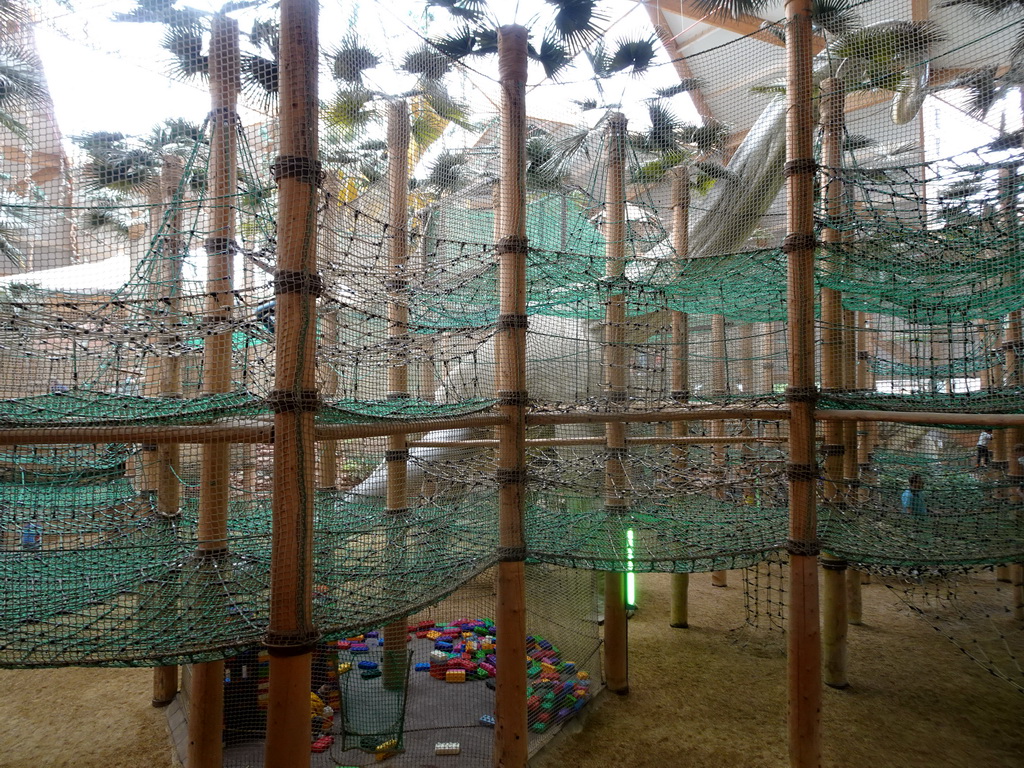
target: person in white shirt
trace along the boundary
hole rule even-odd
[[[984,466],[988,466],[991,458],[991,452],[989,445],[993,437],[993,430],[989,428],[982,431],[978,437],[977,448],[976,467]]]

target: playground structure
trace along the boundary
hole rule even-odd
[[[885,0],[862,4],[863,26],[847,32],[811,27],[807,3],[788,3],[785,86],[765,70],[755,119],[743,139],[721,147],[710,119],[688,132],[653,107],[641,132],[611,107],[584,130],[529,117],[526,29],[497,29],[499,116],[466,145],[451,126],[470,122],[441,85],[460,58],[451,39],[389,62],[417,80],[403,95],[384,97],[363,77],[381,58],[351,41],[321,56],[314,3],[284,0],[276,34],[242,36],[232,17],[211,15],[195,49],[208,73],[213,108],[201,134],[126,167],[114,139],[93,150],[90,168],[150,173],[146,199],[96,201],[75,188],[71,171],[6,206],[33,212],[29,250],[12,245],[0,309],[2,442],[0,665],[153,665],[155,703],[176,699],[179,666],[187,664],[188,766],[296,765],[326,736],[310,762],[416,758],[459,742],[447,765],[482,765],[493,747],[495,765],[525,765],[528,752],[604,687],[628,692],[627,572],[676,573],[672,625],[685,628],[687,575],[707,572],[724,585],[729,570],[786,558],[792,765],[818,765],[821,685],[846,686],[845,624],[856,620],[861,573],[941,578],[992,565],[1012,587],[998,627],[1010,663],[984,662],[1018,689],[1024,598],[1024,469],[1013,449],[1024,440],[1020,374],[1019,113],[991,140],[944,156],[925,150],[919,110],[929,94],[953,100],[988,76],[992,109],[1014,85],[1005,67],[981,68],[1013,47],[1005,27],[944,10],[959,38]],[[272,64],[279,108],[260,130],[239,124],[238,92]],[[101,213],[128,221],[125,241],[85,232],[85,219]],[[911,474],[925,475],[925,513],[901,509]],[[125,279],[85,286],[80,267],[123,265]],[[996,427],[991,460],[975,468],[975,439],[982,426]],[[326,58],[339,92],[318,111],[318,73]],[[324,680],[336,680],[334,719],[313,701]],[[357,131],[377,104],[387,140]],[[239,39],[272,41],[270,58],[239,49]],[[603,63],[638,75],[649,65],[636,56]],[[473,739],[441,736],[494,714]],[[71,198],[81,236],[54,212]],[[405,735],[430,728],[440,735],[425,745]],[[676,60],[695,68],[719,51]],[[45,177],[27,161],[19,182]],[[943,57],[969,55],[940,74]],[[770,27],[731,45],[742,50]],[[819,638],[819,561],[824,618]]]

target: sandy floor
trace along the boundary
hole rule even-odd
[[[624,698],[608,694],[592,712],[583,731],[567,737],[554,753],[537,760],[537,768],[644,767],[771,768],[787,766],[785,664],[781,636],[732,632],[743,621],[742,591],[735,573],[729,588],[712,590],[706,574],[691,578],[691,629],[668,628],[668,576],[642,575],[639,586],[640,610],[631,622],[631,694]],[[971,662],[922,619],[901,608],[894,594],[877,583],[864,587],[865,626],[851,628],[849,690],[826,690],[824,697],[824,765],[856,768],[1020,768],[1024,763],[1024,696]],[[171,760],[162,711],[150,707],[151,671],[64,669],[37,671],[0,670],[0,768],[170,768]]]

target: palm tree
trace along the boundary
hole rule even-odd
[[[994,65],[965,72],[943,87],[966,90],[966,112],[979,120],[985,118],[993,107],[1011,90],[1024,88],[1024,2],[1020,0],[946,0],[939,7],[962,7],[973,10],[981,17],[996,20],[1005,18],[1018,20],[1015,40],[1010,50],[1006,66],[1000,74],[1000,68]],[[1024,146],[1024,131],[1017,131],[997,139],[998,146],[989,148],[997,150]],[[1024,113],[1024,102],[1021,108]]]

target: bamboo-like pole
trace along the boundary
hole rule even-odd
[[[721,314],[713,314],[711,321],[711,392],[713,396],[724,397],[727,393],[727,372],[726,368],[727,348],[725,317]],[[727,468],[725,450],[715,448],[712,452],[712,464],[717,474],[718,487],[715,492],[716,498],[724,499],[724,485]],[[728,582],[728,572],[724,570],[716,570],[711,573],[711,584],[715,587],[726,587]],[[725,421],[713,420],[710,426],[710,433],[713,438],[725,437]]]
[[[815,490],[818,472],[816,467],[814,405],[816,398],[814,344],[814,202],[815,166],[813,154],[814,113],[813,106],[811,0],[786,0],[787,37],[787,234],[784,245],[788,267],[787,293],[789,378],[787,397],[790,404],[789,527],[790,599],[789,629],[787,633],[789,757],[792,768],[817,768],[821,763],[821,718],[822,690],[817,568],[818,541]]]
[[[626,119],[620,112],[609,115],[606,132],[606,182],[604,235],[606,243],[606,277],[619,279],[624,274],[626,229],[625,170]],[[604,657],[606,684],[609,690],[620,695],[628,694],[628,626],[626,606],[625,572],[606,572],[605,577],[604,641]],[[609,410],[619,410],[626,400],[626,350],[624,341],[625,297],[621,293],[608,297],[605,309],[604,364],[605,394]],[[605,513],[612,530],[618,531],[621,517],[627,510],[627,505],[624,461],[626,449],[626,425],[621,422],[608,422],[606,426],[605,499]],[[627,544],[624,539],[621,544],[624,553]]]
[[[841,243],[845,235],[836,225],[844,212],[844,187],[839,173],[845,130],[844,121],[845,87],[841,80],[830,76],[821,82],[822,161],[827,175],[823,181],[823,207],[827,224],[822,234],[823,242],[831,244]],[[847,564],[845,560],[822,553],[823,568],[822,639],[824,655],[824,683],[834,688],[847,688],[847,641],[848,637],[847,602]],[[824,391],[842,391],[846,384],[847,354],[844,327],[845,316],[840,291],[822,287],[821,292],[822,326],[821,379]],[[836,421],[825,421],[824,428],[825,481],[823,495],[829,505],[839,507],[845,504],[843,477],[845,465],[845,423]],[[828,268],[834,272],[837,266],[833,262]]]
[[[174,328],[179,320],[183,247],[181,235],[182,213],[177,195],[183,177],[184,159],[173,155],[164,155],[160,182],[162,203],[168,208],[163,223],[164,229],[161,238],[159,280],[157,287],[164,307],[164,322],[168,328]],[[180,512],[180,445],[172,444],[155,445],[155,476],[158,514],[167,521],[176,519]],[[158,371],[157,394],[162,397],[180,398],[182,394],[180,357],[166,353],[160,360]],[[152,705],[157,707],[166,706],[176,697],[178,688],[178,668],[175,664],[154,668]],[[167,342],[173,341],[168,333]]]
[[[315,484],[314,416],[319,403],[315,371],[316,343],[316,297],[319,292],[316,232],[319,178],[317,116],[318,3],[314,0],[282,0],[280,7],[280,153],[273,166],[279,190],[278,261],[275,283],[277,356],[275,362],[275,388],[270,397],[275,407],[275,449],[273,475],[271,564],[269,625],[265,640],[270,656],[267,732],[264,757],[265,768],[291,768],[309,760],[309,696],[311,688],[311,660],[317,634],[313,614],[313,527]]]
[[[409,112],[406,102],[399,100],[389,104],[387,123],[389,214],[388,244],[389,260],[388,303],[389,339],[394,350],[399,350],[397,357],[388,367],[388,400],[408,399],[408,367],[405,360],[409,343],[408,236],[407,228],[409,176],[408,172],[410,135]],[[409,453],[406,434],[395,434],[388,437],[387,449],[386,514],[388,521],[388,555],[400,559],[404,551],[408,508],[407,470]],[[401,616],[384,627],[383,686],[390,690],[400,690],[405,682],[407,631],[407,617]],[[406,589],[400,576],[395,572],[390,579],[397,590]]]
[[[844,451],[843,464],[843,473],[847,504],[854,504],[859,500],[860,478],[859,425],[855,422],[845,422],[843,436]],[[857,312],[844,309],[844,332],[845,336],[844,353],[845,362],[844,373],[845,380],[844,385],[847,390],[855,390],[857,386]],[[852,625],[860,625],[862,621],[861,573],[857,569],[849,568],[846,574],[846,596],[847,622]]]
[[[525,90],[527,75],[527,29],[517,25],[501,26],[498,37],[501,131],[500,169],[501,187],[500,214],[504,235],[496,246],[499,262],[500,315],[497,333],[497,367],[495,376],[500,410],[507,422],[498,429],[499,539],[497,589],[497,620],[502,639],[497,648],[498,660],[495,699],[494,765],[499,768],[521,768],[527,763],[526,657],[525,576],[525,541],[524,518],[526,460],[525,456],[526,364],[526,125]]]
[[[689,255],[689,218],[691,198],[689,168],[680,165],[674,172],[672,189],[673,247],[678,270],[682,272]],[[689,314],[679,311],[672,311],[672,332],[671,395],[674,400],[685,406],[690,400],[689,347]],[[670,625],[675,628],[688,628],[688,595],[689,573],[677,573],[672,576],[672,591],[670,617]],[[685,472],[687,464],[687,452],[684,445],[690,427],[684,421],[674,421],[672,425],[671,435],[676,440],[674,449],[675,469],[681,473]]]
[[[238,23],[232,19],[218,13],[212,18],[209,63],[211,102],[211,132],[208,192],[214,202],[210,219],[210,231],[204,245],[207,253],[206,320],[215,328],[220,322],[226,326],[205,337],[203,355],[203,392],[209,394],[230,392],[232,379],[232,330],[230,324],[234,301],[233,260],[235,241],[235,196],[237,192],[237,99],[241,88]],[[199,507],[197,529],[199,567],[213,578],[223,578],[222,568],[227,566],[227,526],[230,472],[230,442],[204,444],[201,457]],[[224,661],[213,661],[193,665],[189,723],[188,768],[220,768],[222,760],[222,742]]]

